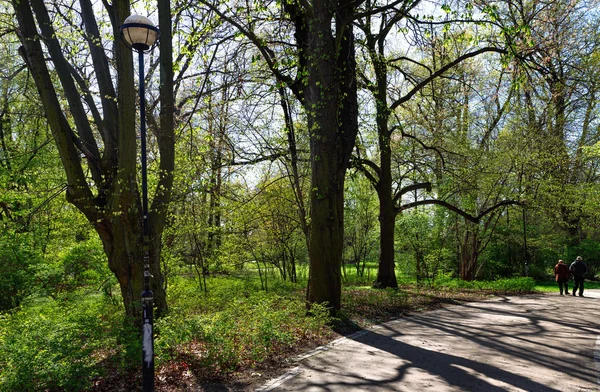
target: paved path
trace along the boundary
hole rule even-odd
[[[525,391],[529,392],[544,391],[600,391],[599,369],[600,357],[600,290],[587,290],[584,297],[560,296],[556,293],[536,295],[501,297],[492,300],[453,306],[396,320],[336,341],[325,347],[307,354],[287,374],[264,385],[258,391],[409,391],[414,392],[439,391]]]

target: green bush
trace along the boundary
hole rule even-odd
[[[504,279],[489,281],[466,281],[458,279],[453,279],[448,276],[450,275],[442,275],[436,282],[436,287],[441,287],[462,289],[489,290],[520,293],[521,292],[530,292],[535,290],[536,281],[530,277],[524,277]]]
[[[365,267],[363,275],[359,275],[356,268],[355,264],[348,264],[343,266],[344,270],[343,277],[343,282],[345,286],[370,286],[376,278],[377,272],[377,262],[375,261],[373,262],[369,261],[365,263]]]
[[[114,326],[119,324],[119,320],[108,315],[120,314],[120,310],[100,300],[98,296],[93,297],[80,294],[77,301],[40,299],[17,311],[0,316],[0,391],[36,391],[45,390],[76,391],[84,389],[89,385],[91,379],[99,374],[98,362],[118,352],[116,341],[117,333]]]
[[[42,262],[42,258],[33,245],[31,236],[25,235],[20,236],[14,235],[7,235],[0,237],[0,312],[9,310],[16,307],[35,290],[38,284],[36,277],[36,272]]]
[[[530,277],[520,277],[518,278],[504,279],[488,282],[487,281],[487,285],[482,288],[485,288],[499,291],[516,292],[530,292],[535,290],[536,283],[534,279]]]
[[[190,309],[180,314],[173,313],[156,322],[156,352],[160,362],[177,358],[187,358],[205,371],[215,374],[227,373],[241,366],[254,366],[283,349],[293,346],[300,341],[320,333],[329,320],[328,310],[315,306],[310,317],[306,315],[306,309],[302,301],[287,299],[275,294],[255,292],[237,297],[230,297],[232,301],[221,310],[209,313],[200,312],[195,314],[190,314]],[[190,347],[194,349],[193,353],[188,351]]]
[[[64,276],[63,281],[67,290],[73,290],[80,287],[99,284],[112,275],[108,267],[107,261],[101,245],[100,240],[95,237],[93,239],[78,243],[67,251],[61,259],[61,263]]]

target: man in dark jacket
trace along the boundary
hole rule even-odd
[[[581,256],[577,256],[576,260],[570,265],[569,269],[573,275],[574,279],[574,287],[572,291],[574,297],[578,288],[579,288],[579,296],[583,296],[585,275],[587,271],[587,266],[583,262]]]

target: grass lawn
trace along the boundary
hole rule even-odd
[[[546,281],[537,281],[535,287],[535,291],[550,292],[554,292],[559,290],[556,282],[552,280]],[[584,284],[584,289],[600,289],[600,282],[596,281],[586,280]],[[569,283],[569,289],[573,287],[573,282],[572,279]]]

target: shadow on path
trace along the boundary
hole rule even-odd
[[[327,351],[302,362],[304,371],[276,390],[333,391],[480,391],[490,392],[511,391],[545,392],[564,391],[600,391],[594,359],[594,348],[599,331],[600,305],[597,298],[567,298],[547,294],[502,298],[489,301],[459,305],[407,317],[350,336]]]

